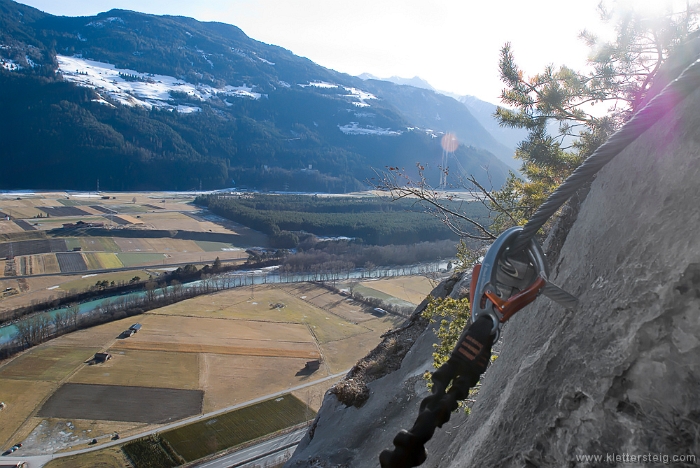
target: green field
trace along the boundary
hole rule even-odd
[[[121,250],[111,237],[85,237],[78,239],[79,245],[83,251],[98,252],[121,252]]]
[[[88,269],[92,270],[111,269],[124,267],[122,263],[114,253],[84,253],[83,255],[87,263]]]
[[[156,264],[163,261],[166,258],[164,254],[146,253],[118,253],[117,256],[118,258],[125,267],[130,267],[137,266],[145,264]]]
[[[359,284],[355,286],[354,291],[360,293],[366,298],[376,298],[381,300],[387,303],[396,305],[401,306],[412,306],[416,305],[409,302],[395,297],[380,291]]]
[[[80,239],[76,238],[65,238],[66,245],[69,251],[77,248],[82,248],[81,244],[80,243]]]
[[[233,249],[240,250],[240,249],[235,247],[233,244],[221,242],[203,241],[194,241],[200,248],[206,252],[212,252],[225,251]]]
[[[188,462],[193,461],[206,456],[304,422],[316,416],[315,412],[290,393],[279,398],[262,402],[176,429],[162,434],[162,438],[169,443],[172,448]]]
[[[184,461],[173,451],[168,442],[163,440],[160,436],[156,435],[135,441],[127,444],[122,447],[123,451],[135,468],[173,468],[182,465]]]

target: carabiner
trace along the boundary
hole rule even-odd
[[[470,289],[470,299],[472,322],[484,315],[488,315],[494,323],[492,333],[496,334],[495,341],[499,338],[502,324],[518,311],[536,299],[542,290],[548,283],[548,266],[541,248],[533,238],[525,250],[518,252],[510,252],[510,246],[522,230],[522,227],[513,227],[503,232],[489,248],[482,262],[474,267]]]

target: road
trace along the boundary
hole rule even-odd
[[[202,420],[240,408],[271,399],[276,398],[282,395],[346,375],[350,369],[341,372],[278,392],[259,397],[245,402],[234,405],[212,412],[189,418],[173,423],[162,426],[152,430],[94,446],[68,452],[64,452],[51,455],[30,456],[24,457],[18,456],[14,457],[8,456],[4,457],[0,457],[0,463],[26,461],[29,468],[40,468],[49,461],[54,458],[61,458],[85,453],[123,444],[127,442],[151,435],[156,433],[160,433]]]
[[[264,459],[273,456],[279,456],[280,452],[284,453],[288,450],[294,448],[304,436],[307,430],[307,426],[295,431],[255,445],[242,450],[231,453],[222,457],[199,464],[193,465],[193,468],[230,468],[241,467],[252,462],[257,462],[257,464],[264,464]]]

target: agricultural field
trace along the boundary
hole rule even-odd
[[[102,364],[83,367],[69,379],[70,383],[95,384],[129,387],[163,387],[188,390],[197,390],[199,386],[199,355],[191,353],[160,352],[136,350],[118,351],[113,347],[113,358]]]
[[[27,276],[44,274],[47,273],[60,273],[60,267],[55,254],[51,253],[46,254],[30,255],[14,257],[18,268],[18,274]]]
[[[2,424],[0,424],[0,441],[3,450],[23,439],[16,434],[24,426],[28,426],[25,431],[25,436],[38,424],[31,421],[30,417],[45,398],[49,396],[57,386],[54,382],[19,380],[0,378],[0,400],[6,404],[6,408],[2,410]]]
[[[58,257],[45,257],[58,260],[46,266],[39,257],[26,258],[15,268],[18,275],[33,275],[79,273],[95,269],[134,268],[175,263],[212,262],[218,256],[223,260],[246,259],[245,249],[252,246],[267,246],[267,236],[236,223],[202,212],[201,208],[193,205],[194,194],[147,193],[74,194],[62,192],[0,194],[0,213],[11,216],[13,220],[0,219],[0,236],[6,236],[0,243],[0,257],[40,255],[59,252]],[[84,232],[61,228],[65,224],[80,223],[97,223],[104,230],[114,229],[115,236],[83,237]],[[183,239],[154,238],[147,234],[149,230],[160,230],[172,233],[179,231],[187,232]],[[74,253],[83,252],[83,261]],[[24,234],[34,236],[32,241],[28,239]],[[119,231],[128,228],[128,234]]]
[[[0,220],[0,234],[15,233],[23,232],[23,229],[15,223],[11,221],[5,220],[3,216]]]
[[[124,267],[124,265],[119,258],[118,254],[101,252],[99,253],[83,253],[83,257],[85,258],[89,270],[115,269]]]
[[[40,407],[37,416],[44,418],[120,421],[150,423],[164,423],[199,414],[201,410],[203,392],[199,390],[186,390],[165,388],[65,383]]]
[[[114,447],[93,452],[89,452],[84,454],[61,458],[55,458],[43,466],[46,468],[71,468],[80,467],[103,468],[123,468],[129,465],[123,451],[118,447]]]
[[[85,348],[50,346],[39,346],[30,352],[22,354],[0,368],[0,379],[6,379],[57,382],[62,380],[80,366],[96,352],[100,350],[96,348]]]
[[[167,258],[166,254],[156,253],[118,253],[117,256],[118,261],[122,263],[126,267],[132,267],[163,264]]]
[[[140,315],[68,334],[32,349],[6,363],[0,363],[0,400],[13,403],[12,423],[0,429],[0,450],[20,440],[45,442],[27,445],[26,454],[43,451],[50,440],[61,439],[61,424],[81,422],[101,444],[118,428],[124,437],[169,420],[219,410],[306,383],[312,385],[295,392],[296,398],[284,397],[303,410],[303,417],[293,416],[292,421],[301,422],[316,410],[332,381],[313,384],[317,380],[348,369],[379,342],[381,333],[400,324],[403,319],[390,315],[378,318],[361,305],[315,285],[267,285],[229,290],[188,300]],[[185,453],[178,451],[185,458],[197,456],[183,435],[172,436],[161,434],[174,447],[178,444]],[[54,446],[64,450],[85,446],[86,435],[75,430],[74,438]],[[245,431],[264,434],[272,427],[283,429],[289,421],[248,425]],[[92,365],[88,363],[96,351],[108,351],[113,357],[104,363]],[[134,322],[142,323],[142,330],[128,338],[118,338]],[[306,362],[321,358],[319,370],[309,371]],[[307,300],[312,298],[322,304],[323,309]],[[240,443],[221,439],[223,445]],[[83,279],[94,283],[96,276]]]
[[[278,398],[266,401],[221,415],[190,425],[163,433],[162,437],[168,442],[173,449],[187,461],[193,461],[209,454],[232,447],[280,430],[312,419],[316,414],[302,402],[292,395],[285,395]]]
[[[390,297],[396,298],[416,305],[420,304],[430,293],[434,287],[432,282],[427,278],[423,276],[404,276],[392,278],[360,282],[362,287],[382,293]],[[370,295],[370,297],[375,297],[375,295]]]
[[[77,252],[65,252],[63,253],[57,253],[56,256],[60,269],[62,273],[75,273],[86,272],[88,269],[85,259],[81,253]]]

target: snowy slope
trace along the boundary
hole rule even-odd
[[[261,94],[254,92],[252,87],[244,86],[236,87],[228,85],[219,89],[206,85],[189,83],[171,76],[140,73],[133,70],[119,69],[110,64],[89,60],[74,56],[72,57],[57,55],[59,66],[59,71],[63,76],[64,80],[95,89],[102,97],[129,106],[140,106],[148,108],[167,108],[183,113],[197,112],[202,110],[197,106],[176,105],[173,101],[172,92],[183,93],[201,101],[206,101],[215,96],[259,99]],[[104,99],[99,101],[108,104]]]

